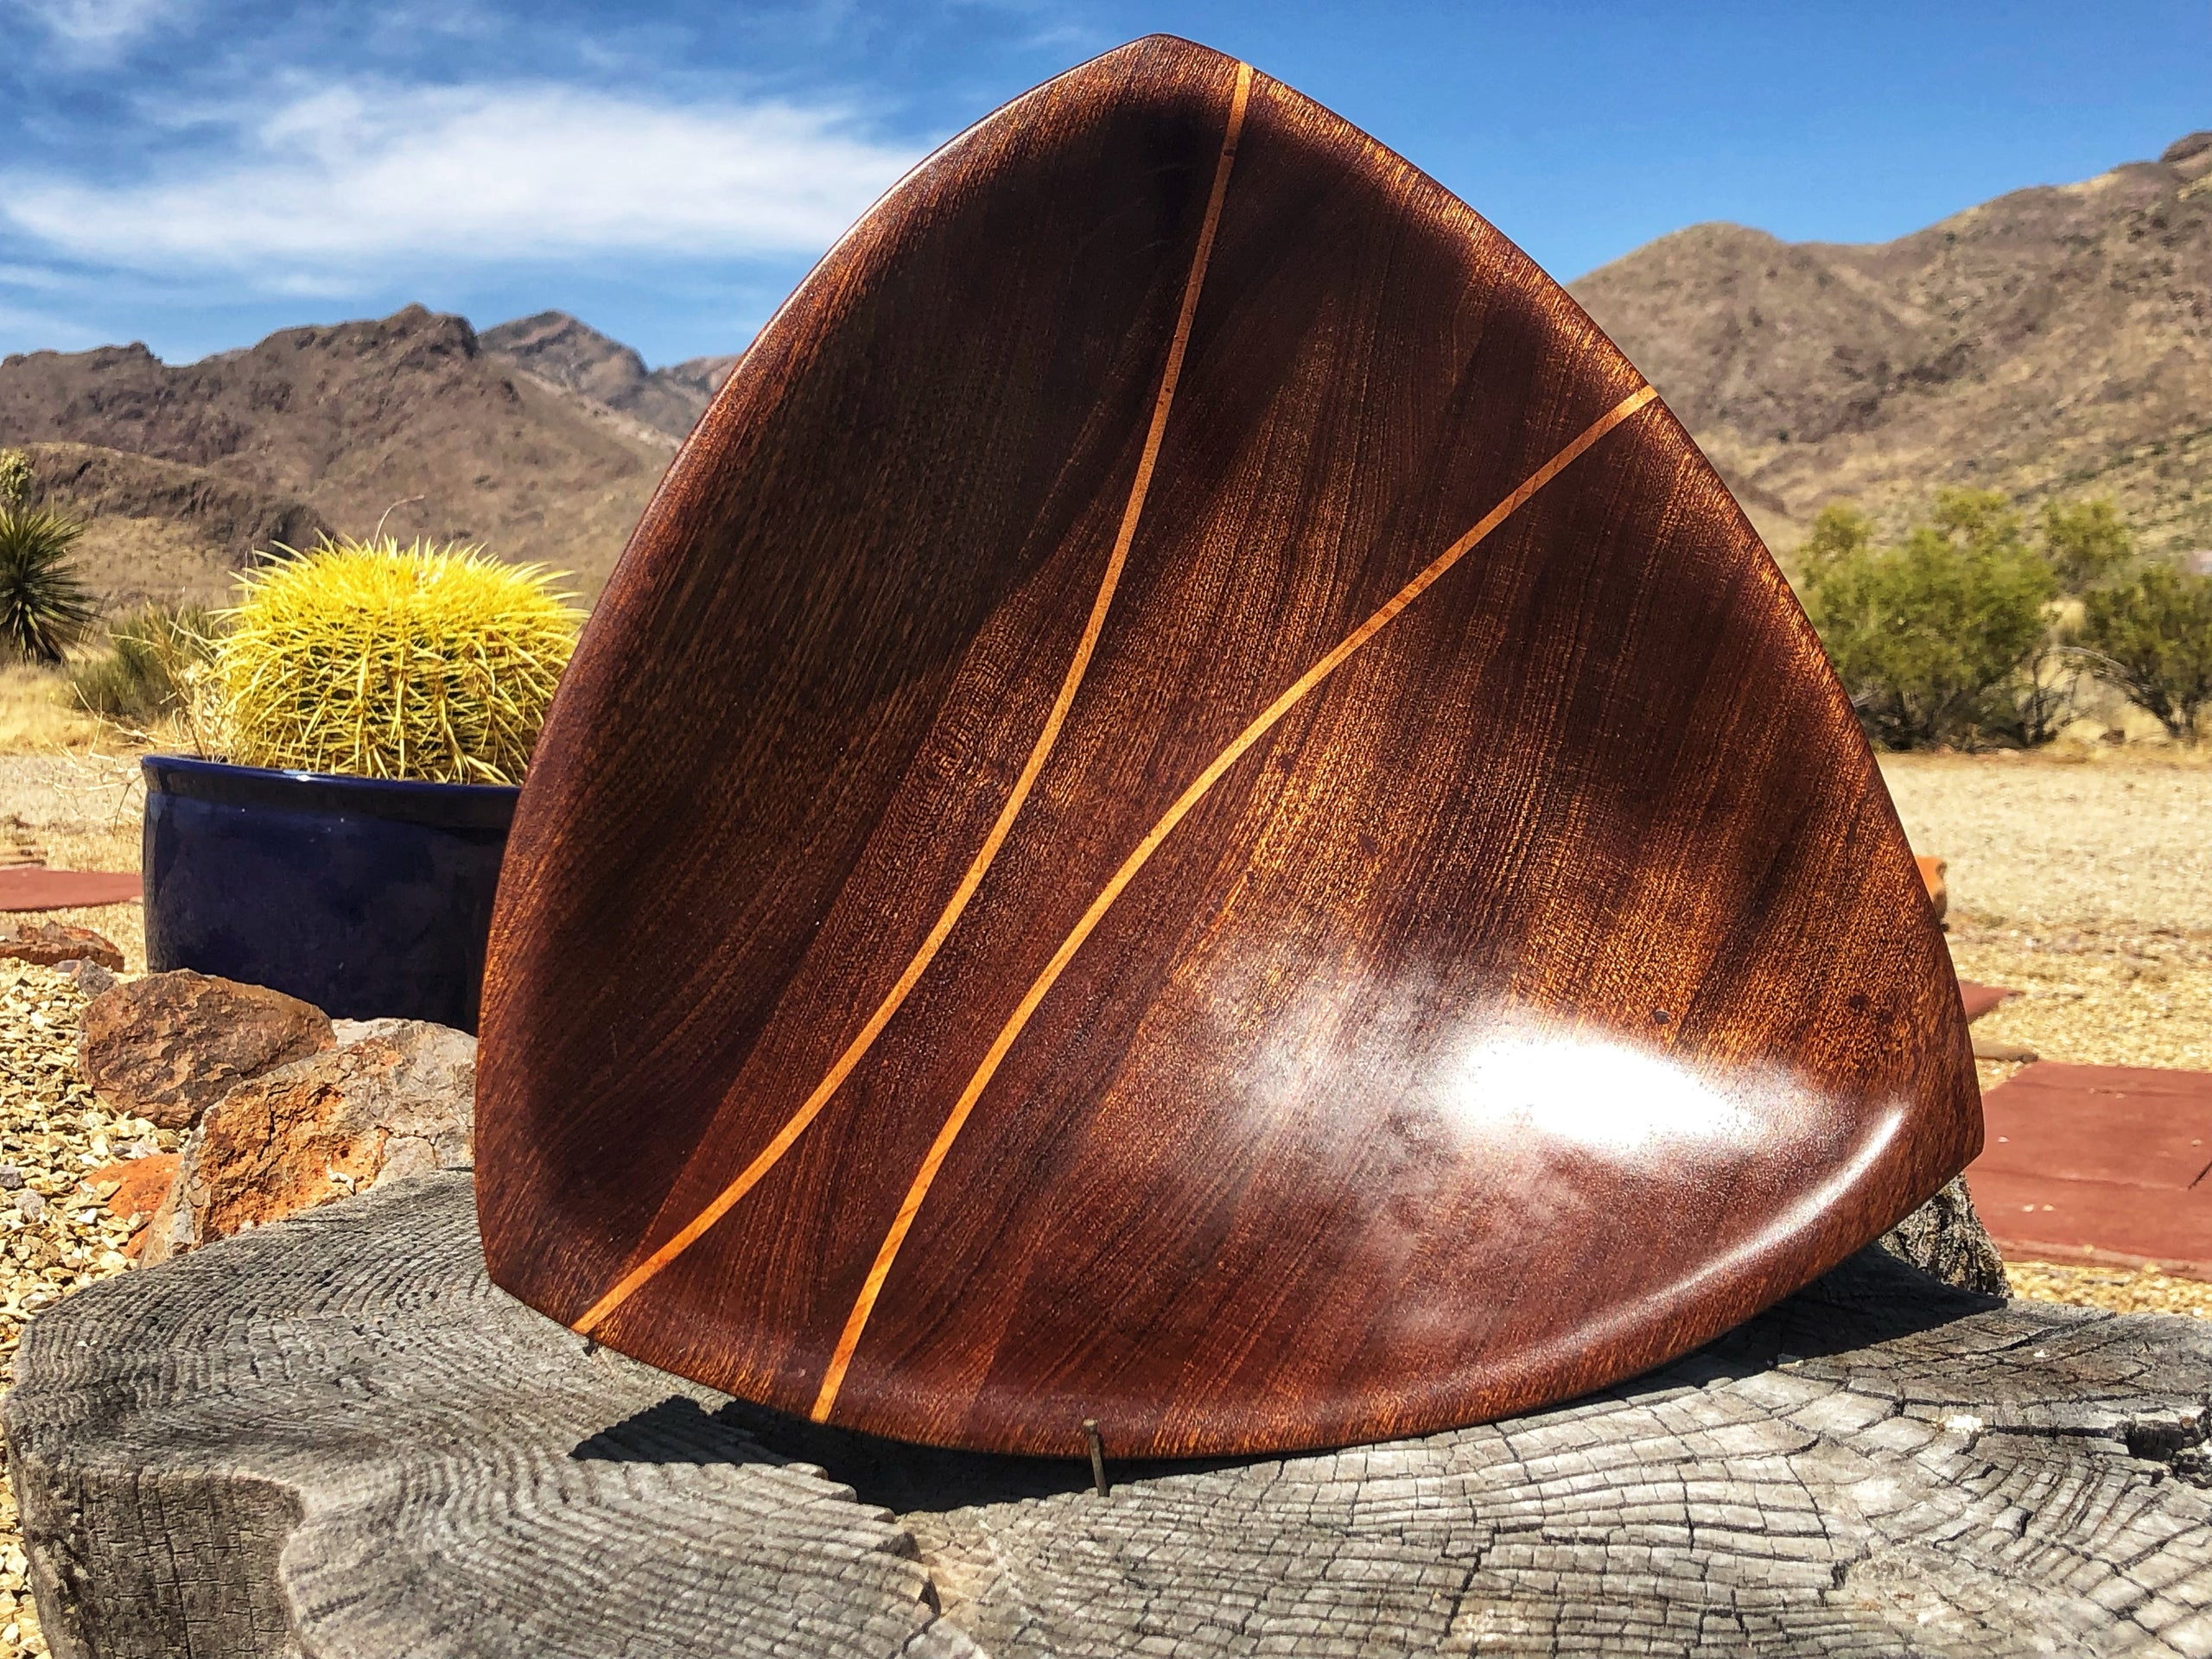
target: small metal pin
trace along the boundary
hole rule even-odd
[[[1088,1447],[1096,1493],[1102,1499],[1109,1494],[1104,1466],[1102,1440],[1096,1421],[1085,1419],[1082,1426]]]

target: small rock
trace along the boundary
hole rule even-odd
[[[79,1052],[80,1069],[99,1098],[116,1110],[146,1117],[162,1128],[188,1128],[233,1085],[334,1046],[331,1023],[319,1008],[276,991],[177,969],[112,987],[86,1006]]]
[[[55,966],[73,960],[94,963],[111,970],[121,970],[125,962],[119,948],[96,931],[50,920],[34,923],[18,918],[0,923],[0,958],[16,959],[43,966]]]
[[[207,1111],[183,1147],[177,1174],[161,1208],[148,1224],[140,1260],[149,1266],[195,1247],[406,1176],[472,1166],[475,1039],[428,1022],[395,1021],[386,1030],[240,1083]]]
[[[43,1216],[47,1208],[47,1201],[42,1195],[27,1188],[16,1192],[14,1203],[18,1211],[25,1219],[35,1220]]]
[[[12,1191],[21,1189],[24,1183],[24,1177],[21,1168],[12,1164],[0,1165],[0,1189]]]
[[[92,961],[74,959],[56,963],[56,970],[70,976],[81,993],[89,998],[101,995],[118,983],[116,975],[100,963]]]

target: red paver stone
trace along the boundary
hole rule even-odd
[[[2212,1276],[2212,1074],[2156,1069],[2072,1065],[2045,1062],[2031,1065],[1985,1097],[1985,1151],[1968,1170],[1968,1181],[1986,1224],[2005,1254],[2045,1259],[2154,1261],[2168,1269]]]
[[[1974,982],[1960,980],[1959,986],[1967,1020],[1971,1022],[1988,1013],[2004,1001],[2019,994],[2012,988],[1980,984]]]
[[[54,870],[38,867],[0,868],[0,912],[36,911],[101,906],[139,899],[142,896],[142,879],[137,873]]]

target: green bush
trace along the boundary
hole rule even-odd
[[[2158,719],[2171,737],[2194,744],[2202,712],[2212,700],[2212,578],[2154,563],[2139,569],[2131,578],[2084,595],[2082,642],[2088,649],[2090,672]]]
[[[1879,547],[1866,518],[1847,508],[1826,509],[1805,551],[1808,610],[1869,736],[1891,747],[1910,748],[1948,743],[1966,747],[2048,741],[2066,716],[2049,655],[2055,639],[2047,607],[2060,592],[2050,563],[2025,542],[2020,519],[1999,496],[1985,492],[1946,492],[1928,521],[1914,528],[1901,546]]]
[[[2041,519],[2044,553],[2063,588],[2069,594],[2082,594],[2122,575],[2134,560],[2132,537],[2110,500],[2085,502],[2053,502],[2045,506]]]
[[[1849,502],[1837,501],[1823,506],[1815,515],[1808,538],[1798,550],[1798,558],[1809,580],[1815,582],[1839,561],[1870,550],[1874,543],[1875,526],[1871,518]]]
[[[71,556],[83,527],[49,512],[30,512],[10,506],[0,508],[0,645],[20,657],[41,664],[58,664],[64,660],[64,648],[79,635],[97,614],[92,598],[81,582]]]
[[[28,497],[32,479],[32,473],[28,455],[21,449],[0,449],[0,510],[11,511],[21,507]]]
[[[70,692],[79,705],[90,712],[129,726],[146,727],[185,710],[190,671],[209,659],[214,644],[215,620],[205,608],[148,607],[111,626],[108,652],[73,665],[69,675]]]

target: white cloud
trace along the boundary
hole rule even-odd
[[[104,58],[139,36],[181,17],[190,9],[187,0],[14,0],[15,9],[31,18],[79,58]]]
[[[12,264],[0,264],[0,288],[10,287],[43,291],[60,291],[78,286],[78,280],[60,271],[42,267]]]
[[[856,134],[842,112],[778,104],[667,106],[552,85],[500,84],[438,88],[344,84],[302,92],[254,124],[234,127],[219,156],[152,180],[111,185],[22,172],[0,176],[0,211],[50,247],[88,261],[142,270],[238,273],[268,289],[384,286],[409,263],[467,264],[613,254],[709,258],[814,252],[825,245],[916,157]]]

